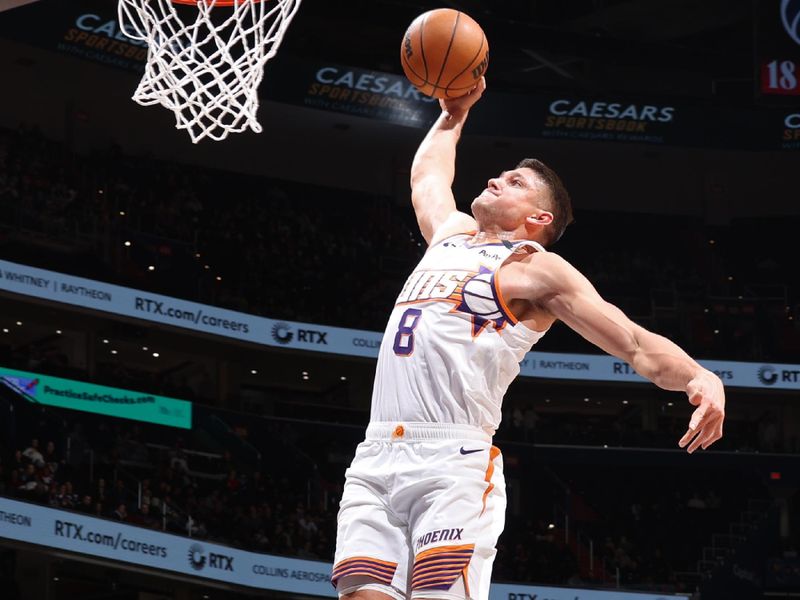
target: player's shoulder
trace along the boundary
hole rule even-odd
[[[523,259],[520,262],[525,271],[527,276],[543,282],[550,282],[553,287],[560,288],[567,287],[574,281],[582,276],[578,270],[566,259],[556,252],[550,251],[543,252],[533,252],[529,254]]]
[[[436,230],[430,241],[429,247],[431,247],[446,239],[455,235],[473,232],[477,229],[477,223],[473,217],[465,213],[458,211],[452,211]]]
[[[555,252],[543,249],[543,251],[539,250],[528,253],[523,260],[525,264],[537,269],[546,268],[554,268],[559,269],[571,267],[570,263],[560,255]]]

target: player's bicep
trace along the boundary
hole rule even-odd
[[[590,282],[575,269],[564,261],[559,270],[552,274],[552,288],[541,303],[552,315],[563,322],[583,337],[606,352],[629,362],[638,349],[637,332],[640,328],[617,307],[603,299]]]
[[[412,202],[420,230],[426,241],[430,244],[437,231],[456,209],[456,203],[451,188],[445,180],[435,177],[428,177],[414,183],[412,187]]]

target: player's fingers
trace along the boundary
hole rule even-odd
[[[706,417],[707,407],[700,405],[693,413],[690,419],[689,428],[692,430],[696,430],[700,429],[704,425],[704,421]]]
[[[689,428],[682,438],[678,442],[679,447],[684,448],[699,432],[695,429]]]
[[[698,431],[696,437],[692,440],[687,449],[690,454],[692,453],[700,447],[705,448],[708,444],[713,443],[715,431],[713,424],[708,423]]]
[[[679,446],[682,448],[689,444],[689,451],[692,452],[712,434],[711,422],[706,419],[705,411],[704,407],[699,407],[693,414],[690,420],[689,427],[686,433],[679,442]]]
[[[711,435],[705,432],[705,434],[701,432],[692,442],[687,449],[688,453],[691,454],[704,444],[707,439]]]
[[[723,424],[724,420],[721,416],[714,424],[711,437],[703,443],[702,448],[706,449],[718,440],[722,438],[723,434]]]
[[[703,393],[698,390],[689,394],[689,403],[695,406],[700,406],[704,397]]]

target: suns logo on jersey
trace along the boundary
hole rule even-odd
[[[470,315],[472,323],[472,336],[477,337],[490,323],[497,332],[507,325],[508,320],[494,292],[493,270],[481,266],[478,272],[462,270],[420,270],[411,274],[396,301],[396,306],[427,302],[447,302],[455,305],[450,312]]]

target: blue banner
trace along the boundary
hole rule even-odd
[[[380,332],[351,329],[297,322],[282,321],[243,313],[36,268],[0,260],[0,290],[27,296],[147,321],[240,340],[262,345],[361,357],[376,358],[383,336]],[[592,355],[530,352],[520,364],[520,376],[551,379],[637,383],[646,382],[627,363],[609,355]],[[779,363],[757,363],[703,360],[701,364],[718,375],[726,386],[745,388],[800,390],[800,365]]]
[[[0,537],[55,549],[128,563],[255,588],[316,596],[335,597],[336,593],[330,581],[331,563],[295,559],[246,551],[79,514],[21,502],[0,497]],[[675,596],[600,591],[518,585],[494,584],[490,591],[490,600],[531,600],[539,598],[553,600],[664,600]]]

